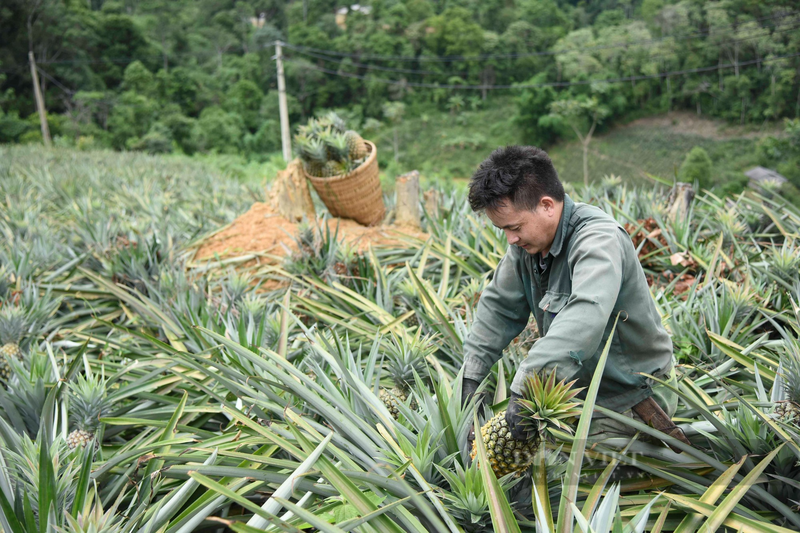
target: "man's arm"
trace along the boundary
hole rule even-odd
[[[531,311],[527,301],[518,259],[519,250],[510,247],[496,269],[493,279],[482,293],[475,318],[464,346],[464,378],[479,382],[483,380],[509,343],[527,326]]]
[[[522,363],[512,383],[511,390],[521,394],[525,377],[543,368],[549,369],[557,365],[557,379],[570,378],[581,368],[583,362],[597,351],[618,296],[623,278],[623,251],[619,236],[620,230],[611,223],[587,226],[576,235],[567,261],[572,273],[572,292],[566,305],[558,312],[545,336],[538,340],[530,350],[528,356]]]

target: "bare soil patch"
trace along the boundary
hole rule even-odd
[[[754,130],[752,126],[741,126],[729,124],[722,120],[712,119],[686,111],[673,111],[666,114],[638,119],[623,127],[647,127],[665,129],[675,133],[700,136],[706,138],[718,140],[737,138],[758,138],[768,133],[777,134],[781,131],[780,125],[771,124],[761,130]]]
[[[222,259],[256,253],[273,256],[275,264],[288,254],[295,252],[297,248],[294,238],[297,234],[299,225],[277,214],[267,203],[257,202],[245,213],[228,225],[201,243],[194,257],[195,261]],[[413,228],[393,225],[368,227],[362,226],[354,221],[345,219],[331,218],[326,222],[332,233],[338,228],[338,238],[362,252],[367,251],[369,247],[396,247],[405,246],[404,235],[424,240],[428,238],[427,234]]]

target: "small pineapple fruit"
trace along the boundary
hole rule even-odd
[[[106,381],[93,375],[86,377],[79,375],[75,382],[69,384],[71,395],[70,414],[76,428],[67,436],[67,442],[70,448],[84,447],[95,439],[96,433],[100,426],[99,419],[110,411],[110,404],[106,396]]]
[[[347,143],[348,153],[351,160],[356,160],[364,158],[368,155],[368,146],[361,136],[356,132],[352,130],[347,130],[344,135]]]
[[[426,358],[434,352],[436,348],[429,336],[421,337],[421,330],[417,330],[416,336],[393,336],[385,354],[388,360],[388,368],[394,386],[389,390],[384,388],[380,390],[379,397],[394,418],[397,419],[400,413],[398,405],[407,401],[410,391],[410,385],[414,378],[414,374],[424,376],[427,369]],[[417,408],[416,403],[413,399],[409,405],[412,410]]]
[[[486,448],[488,460],[493,471],[498,478],[511,473],[521,473],[531,465],[548,427],[555,427],[569,432],[571,428],[565,423],[568,419],[578,416],[581,411],[577,407],[580,403],[572,400],[582,389],[571,389],[575,381],[567,383],[563,380],[556,384],[555,369],[545,377],[534,374],[526,380],[521,401],[522,413],[527,416],[527,423],[530,437],[526,440],[516,440],[510,433],[506,420],[506,411],[502,411],[490,419],[480,430]],[[474,441],[471,456],[474,460],[477,455],[477,442]]]
[[[341,175],[345,173],[345,168],[341,162],[331,160],[325,163],[323,167],[322,174],[323,177],[332,177]]]
[[[775,408],[774,412],[780,422],[800,428],[800,356],[789,353],[782,361],[781,367],[782,373],[780,377],[782,381],[783,389],[780,401],[776,402]]]
[[[21,361],[23,358],[23,353],[19,345],[26,331],[28,324],[26,313],[22,308],[11,305],[5,305],[0,310],[0,343],[2,343],[2,347],[0,347],[0,380],[6,382],[10,379],[11,373],[11,367],[8,360],[16,358]]]

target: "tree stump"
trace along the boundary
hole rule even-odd
[[[302,168],[302,163],[300,159],[293,159],[284,171],[279,171],[275,181],[267,193],[271,207],[283,217],[293,222],[297,222],[306,217],[313,220],[316,214],[306,178]]]
[[[671,192],[668,201],[667,213],[669,220],[684,219],[687,215],[691,204],[695,196],[695,192],[690,184],[682,182],[677,182]]]
[[[424,197],[425,210],[428,216],[435,219],[438,215],[439,203],[439,196],[436,190],[430,189],[432,190],[425,191],[423,195]]]
[[[396,180],[396,217],[395,222],[399,225],[410,226],[417,229],[420,227],[420,222],[421,216],[419,202],[420,195],[419,180],[420,174],[415,170],[411,172],[400,176]]]

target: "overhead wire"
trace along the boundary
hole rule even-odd
[[[402,73],[430,75],[446,75],[448,72],[427,70],[421,69],[410,69],[391,67],[356,62],[352,62],[347,65],[368,70],[373,70]],[[725,44],[739,44],[761,38],[768,37],[800,28],[800,18],[792,26],[786,27],[770,31],[771,32],[754,35],[750,35],[734,41],[730,41]],[[291,45],[283,43],[284,48],[295,50],[301,54],[328,62],[341,64],[343,60],[348,58],[339,59],[312,52],[308,52]],[[573,49],[558,51],[557,54],[564,53],[589,51],[594,49],[591,47],[580,49]],[[656,59],[672,55],[666,52],[664,53],[652,54],[647,58]],[[633,46],[630,42],[625,46]]]
[[[303,68],[306,68],[337,76],[383,83],[389,85],[395,85],[424,88],[466,89],[475,90],[517,89],[532,88],[555,87],[566,87],[580,85],[588,85],[598,83],[616,83],[664,78],[674,76],[708,72],[733,68],[740,68],[762,63],[766,63],[800,56],[800,52],[794,54],[727,64],[665,72],[652,75],[640,75],[602,79],[598,80],[594,79],[565,82],[553,82],[488,85],[465,85],[426,83],[392,80],[370,76],[365,76],[322,68],[313,65],[301,64]],[[292,62],[291,58],[287,58],[286,62]]]

